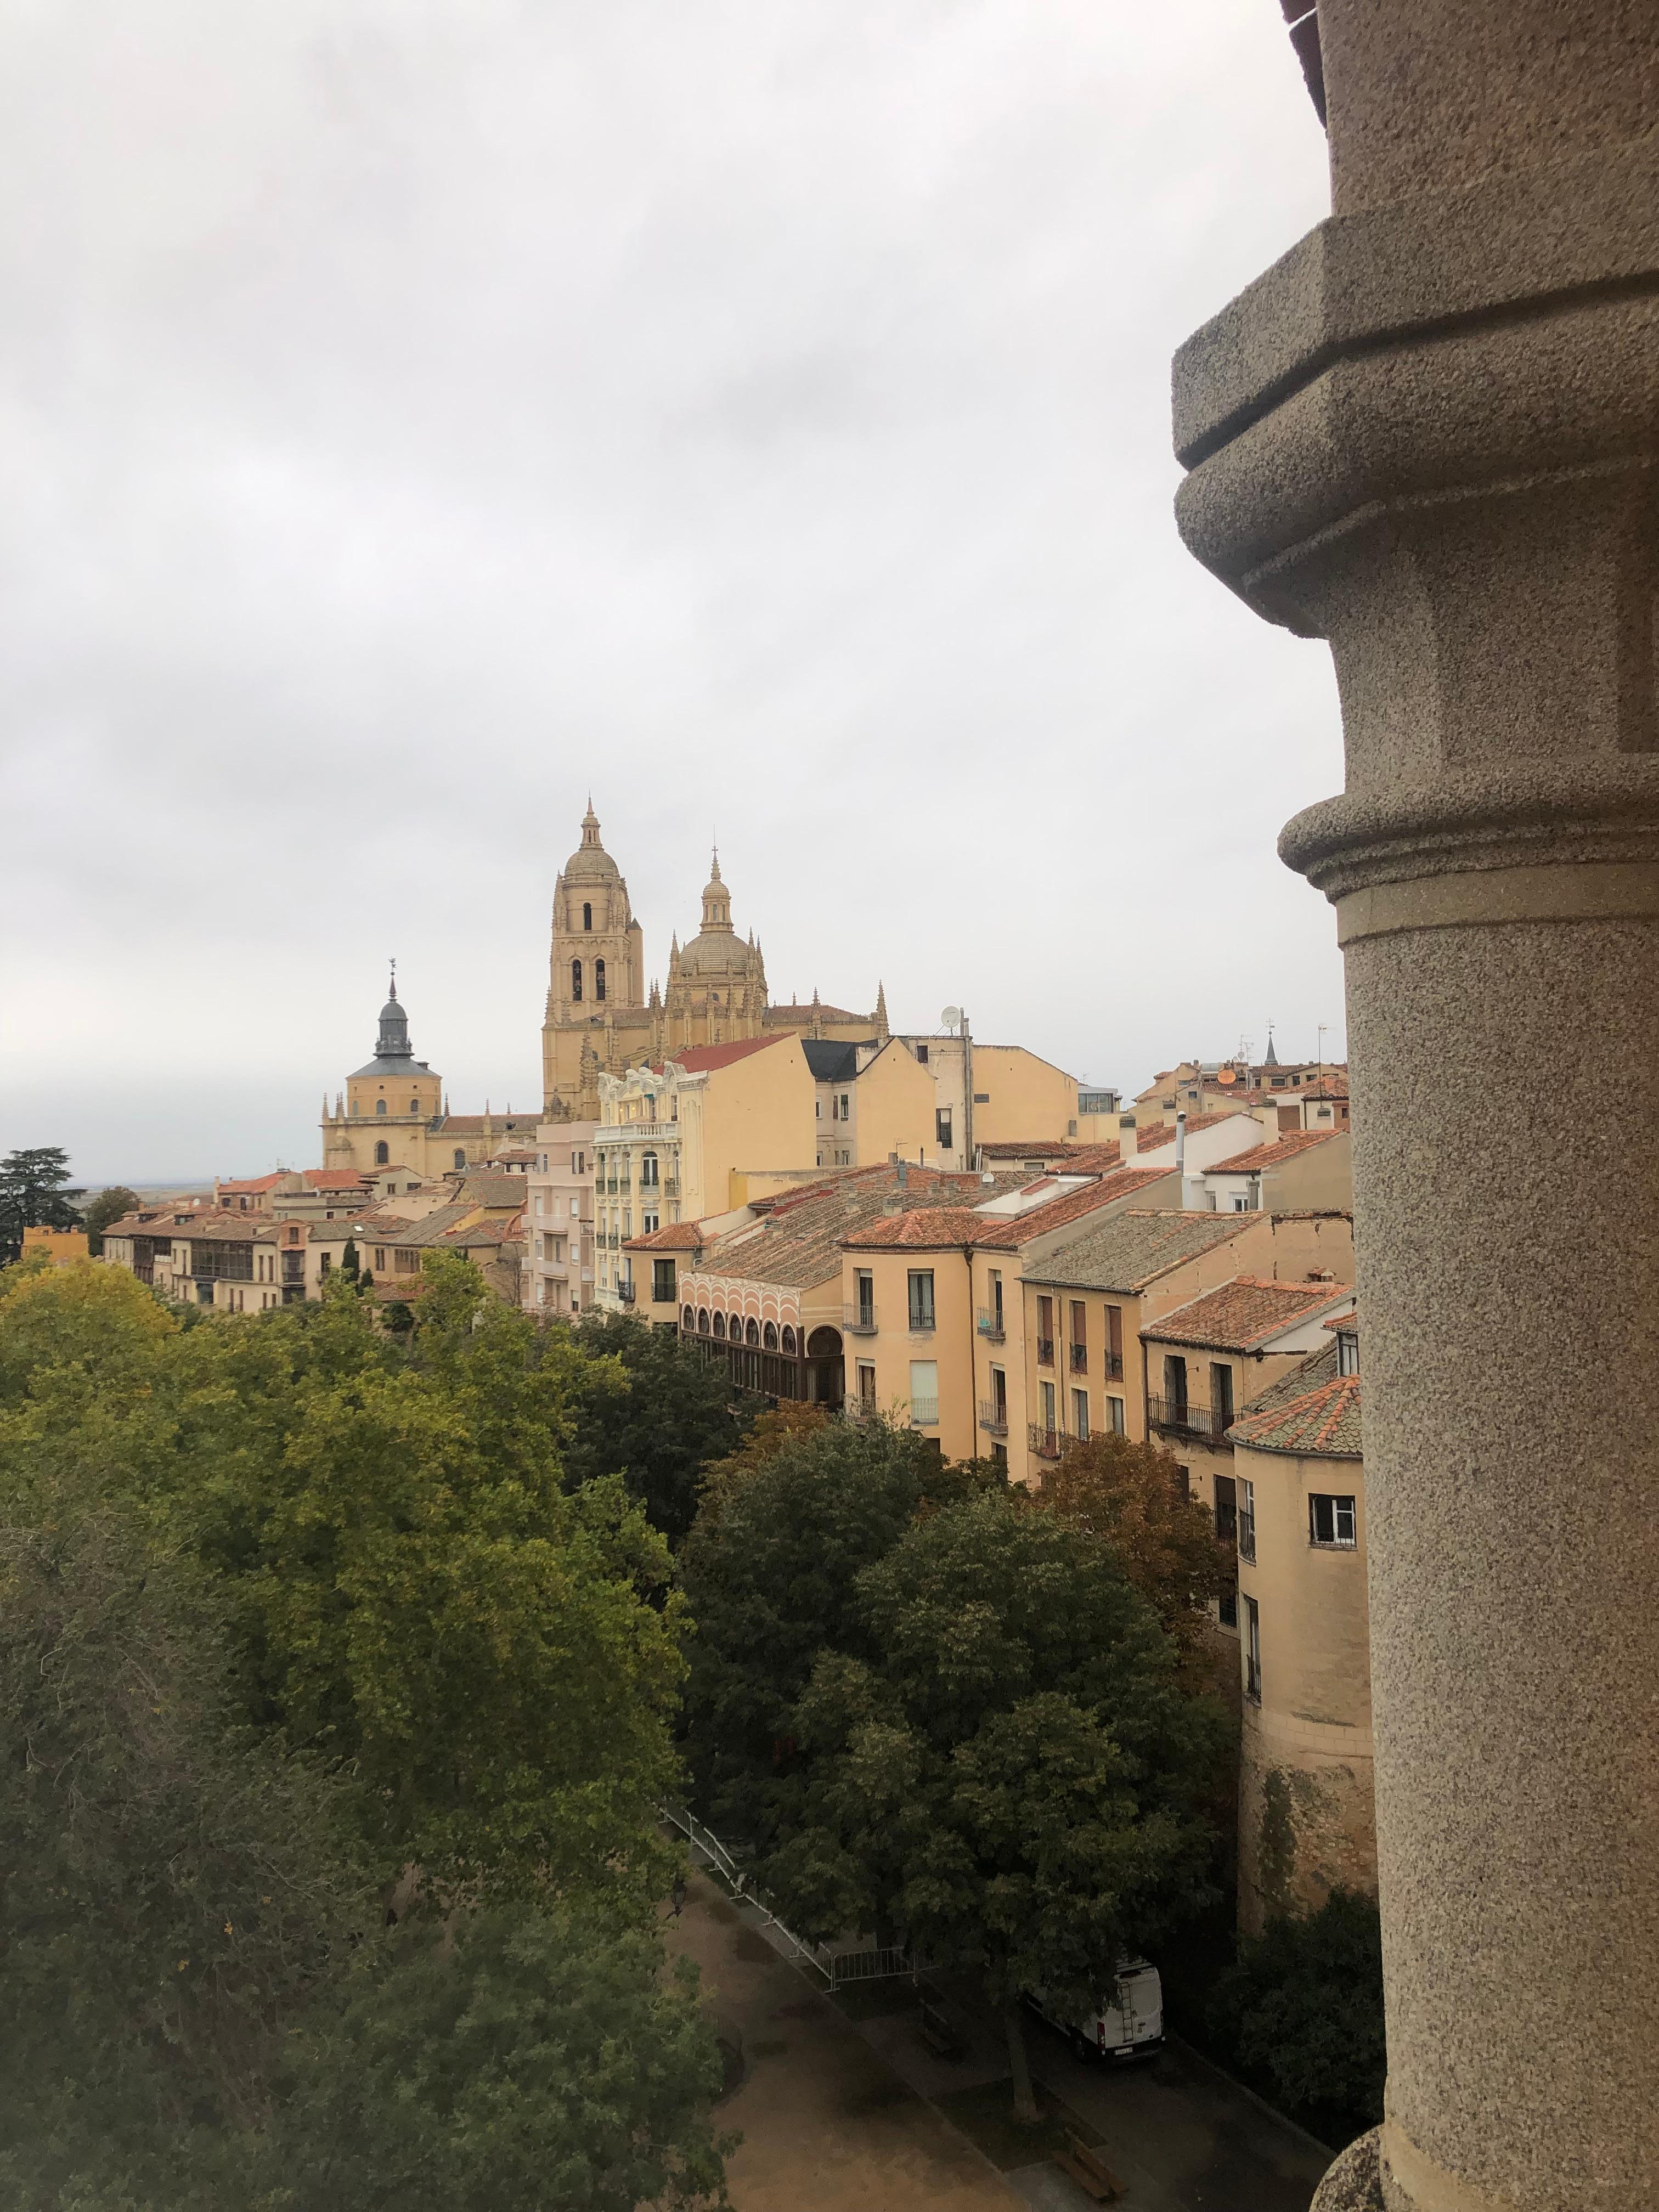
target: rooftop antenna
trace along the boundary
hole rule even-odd
[[[941,1028],[947,1033],[955,1034],[959,1028],[963,1019],[962,1009],[955,1005],[947,1005],[942,1011],[940,1017]]]
[[[396,957],[391,957],[389,962],[391,980],[390,984],[389,995],[395,998],[396,993]]]

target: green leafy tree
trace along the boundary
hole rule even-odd
[[[504,1882],[605,1899],[629,1912],[665,1889],[671,1869],[654,1807],[678,1782],[672,1733],[684,1672],[684,1602],[667,1589],[668,1551],[614,1477],[567,1495],[560,1449],[588,1363],[582,1351],[490,1300],[471,1263],[436,1255],[422,1320],[408,1352],[382,1332],[343,1279],[317,1303],[183,1326],[124,1272],[88,1266],[30,1276],[0,1293],[0,1480],[19,1495],[70,1463],[141,1503],[158,1529],[217,1577],[251,1721],[351,1770],[363,1834],[386,1880],[413,1859],[434,1882]]]
[[[698,1801],[714,1826],[763,1840],[772,1836],[799,1785],[794,1775],[795,1709],[822,1650],[844,1649],[854,1634],[856,1577],[890,1550],[925,1503],[963,1496],[967,1480],[907,1429],[832,1423],[757,1443],[712,1468],[707,1497],[679,1559],[680,1582],[698,1628],[690,1652],[687,1747]]]
[[[657,1936],[554,1915],[495,1911],[463,1914],[445,1929],[419,1927],[379,1947],[346,1984],[342,2001],[310,2023],[291,2052],[292,2074],[272,2128],[266,2165],[276,2185],[272,2201],[293,2212],[452,2212],[456,2206],[491,2212],[631,2212],[641,2204],[672,2208],[726,2204],[721,2154],[708,2118],[722,2078],[719,2049],[696,2002],[696,1972],[684,1960],[666,1976]]]
[[[1259,1937],[1242,1944],[1237,1961],[1214,1987],[1207,2010],[1210,2028],[1242,2071],[1285,2111],[1329,2142],[1340,2143],[1382,2120],[1386,2061],[1380,1919],[1375,1899],[1338,1888],[1315,1915],[1273,1918]]]
[[[141,1203],[138,1194],[125,1186],[111,1186],[99,1192],[82,1210],[82,1220],[88,1235],[89,1252],[94,1257],[101,1255],[104,1233],[112,1223],[135,1212]]]
[[[81,1216],[72,1201],[84,1194],[81,1188],[71,1186],[67,1152],[58,1146],[15,1150],[0,1162],[0,1259],[13,1257],[21,1250],[23,1231],[30,1226],[67,1231],[81,1226]]]
[[[823,1651],[795,1715],[807,1777],[779,1847],[762,1868],[801,1934],[896,1922],[924,1954],[975,1973],[1005,2016],[1018,2111],[1035,2117],[1019,1998],[1034,1986],[1079,2014],[1110,1986],[1120,1958],[1152,1942],[1206,1901],[1212,1835],[1204,1812],[1226,1735],[1219,1708],[1182,1692],[1174,1645],[1104,1546],[1004,1491],[983,1491],[914,1521],[890,1548],[858,1577],[844,1649]]]
[[[1183,1495],[1176,1462],[1159,1446],[1109,1433],[1067,1443],[1060,1462],[1044,1472],[1037,1495],[1042,1505],[1111,1547],[1130,1583],[1152,1603],[1164,1626],[1189,1655],[1201,1647],[1208,1622],[1208,1605],[1234,1586],[1237,1571],[1231,1551],[1218,1541],[1208,1510]]]
[[[139,1516],[58,1486],[25,1511],[9,1499],[0,1517],[0,2195],[19,2207],[134,2200],[204,2211],[222,2201],[225,2132],[257,2125],[287,2028],[350,1934],[373,1922],[337,1781],[240,1724],[211,1589],[189,1565],[157,1551]]]
[[[684,1540],[696,1513],[699,1485],[705,1468],[737,1449],[747,1423],[733,1407],[730,1377],[705,1363],[672,1329],[649,1328],[625,1315],[594,1315],[580,1321],[569,1333],[594,1361],[588,1386],[578,1397],[575,1424],[566,1450],[567,1478],[574,1486],[605,1474],[619,1474],[651,1521],[676,1547]]]

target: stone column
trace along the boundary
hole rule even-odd
[[[1343,709],[1347,788],[1290,823],[1280,852],[1333,900],[1346,961],[1365,1377],[1372,1662],[1390,2081],[1382,2143],[1333,2171],[1321,2203],[1383,2203],[1401,2212],[1628,2212],[1659,2203],[1659,725],[1655,709],[1659,526],[1659,7],[1651,0],[1320,0],[1334,214],[1181,349],[1174,380],[1182,532],[1192,551],[1266,617],[1331,643]]]

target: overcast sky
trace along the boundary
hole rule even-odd
[[[590,790],[661,975],[671,928],[694,930],[715,825],[738,929],[760,933],[772,989],[866,1008],[884,978],[894,1027],[928,1027],[955,1000],[985,1041],[1024,1042],[1089,1079],[1134,1090],[1177,1056],[1277,1037],[1282,1056],[1341,1048],[1342,989],[1329,908],[1274,858],[1281,822],[1341,785],[1339,723],[1326,651],[1261,624],[1182,552],[1172,526],[1167,373],[1173,346],[1326,211],[1325,145],[1270,0],[0,0],[0,1147],[62,1141],[88,1179],[184,1177],[316,1161],[319,1097],[368,1055],[392,953],[418,1052],[446,1077],[455,1111],[537,1103],[550,895]]]

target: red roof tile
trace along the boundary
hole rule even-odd
[[[872,1249],[972,1244],[977,1249],[1012,1249],[1163,1178],[1164,1170],[1131,1167],[1103,1176],[1017,1216],[992,1215],[968,1207],[930,1208],[880,1218],[849,1233],[842,1242],[848,1248]]]
[[[1359,1458],[1362,1455],[1360,1383],[1358,1376],[1338,1376],[1267,1407],[1247,1411],[1228,1432],[1229,1441],[1256,1449],[1316,1456]]]
[[[705,1240],[699,1224],[695,1222],[668,1224],[635,1237],[623,1239],[622,1249],[631,1251],[672,1251],[699,1249]]]
[[[1333,1130],[1288,1132],[1273,1143],[1262,1144],[1249,1152],[1215,1164],[1204,1171],[1210,1174],[1258,1173],[1274,1167],[1310,1147],[1331,1141],[1339,1132]]]
[[[368,1176],[354,1169],[337,1169],[333,1170],[309,1170],[303,1171],[305,1182],[309,1188],[320,1190],[349,1189],[356,1190],[365,1187],[370,1179]]]
[[[1245,1275],[1212,1290],[1141,1329],[1142,1340],[1226,1350],[1249,1351],[1300,1321],[1309,1319],[1337,1303],[1352,1299],[1352,1288],[1329,1282],[1296,1284]]]

